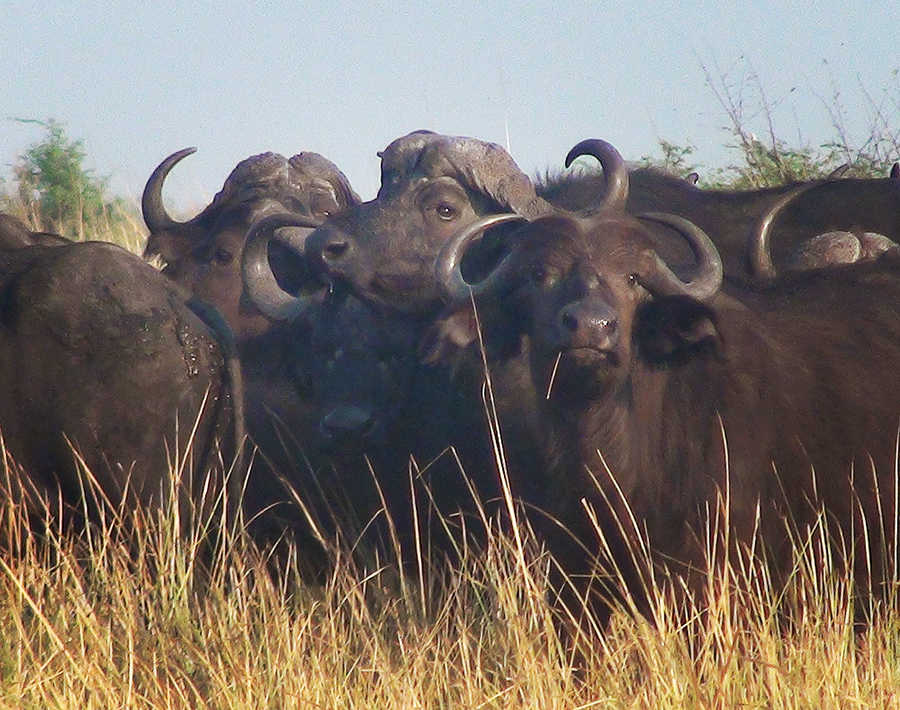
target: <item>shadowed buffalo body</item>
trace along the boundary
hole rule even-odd
[[[204,510],[221,500],[223,476],[234,463],[236,443],[244,433],[235,417],[235,371],[227,329],[208,308],[194,307],[182,290],[136,256],[116,246],[95,241],[50,247],[36,246],[0,250],[0,428],[7,457],[2,495],[24,501],[33,518],[80,518],[85,511],[92,520],[108,502],[115,510],[165,506],[173,489],[184,505],[199,505],[205,488]],[[81,472],[86,466],[97,485],[93,486]]]
[[[539,397],[540,444],[548,467],[543,489],[521,495],[536,513],[536,523],[567,572],[583,580],[599,551],[592,513],[635,589],[641,589],[619,530],[639,530],[648,536],[654,560],[695,582],[703,579],[706,520],[718,510],[719,496],[728,501],[729,540],[750,545],[757,527],[778,571],[786,573],[788,526],[804,535],[823,508],[833,529],[855,552],[857,580],[885,581],[885,556],[894,550],[897,422],[900,417],[900,378],[892,364],[900,357],[900,324],[895,311],[900,298],[900,257],[892,251],[871,262],[786,275],[734,297],[719,288],[723,270],[714,246],[698,228],[669,215],[648,215],[648,219],[602,214],[585,218],[561,215],[537,219],[516,232],[510,254],[484,279],[472,285],[479,299],[494,298],[502,314],[483,337],[511,340],[520,332],[530,340],[530,372]],[[660,223],[681,231],[699,261],[698,277],[686,282],[676,277],[654,250],[648,227]],[[448,299],[464,307],[469,290],[457,267],[463,253],[477,244],[487,220],[463,230],[442,255]],[[580,543],[562,532],[551,520],[561,521]]]
[[[16,249],[28,246],[38,245],[43,246],[55,246],[69,244],[70,240],[53,233],[31,230],[20,220],[6,213],[0,213],[0,249]]]

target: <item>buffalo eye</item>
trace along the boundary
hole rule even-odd
[[[437,205],[435,209],[439,218],[445,221],[452,221],[457,217],[458,211],[455,206],[442,202]]]
[[[228,250],[223,248],[219,248],[214,251],[213,257],[216,262],[221,265],[226,265],[230,263],[233,259],[233,254]]]
[[[310,211],[313,216],[324,218],[330,217],[337,208],[337,204],[335,199],[329,195],[313,195],[310,201]]]
[[[559,277],[559,272],[542,264],[536,264],[532,266],[530,277],[533,284],[540,287],[547,289],[554,287]]]
[[[295,197],[289,195],[282,198],[282,205],[289,211],[303,214],[305,211],[305,206],[300,200]]]

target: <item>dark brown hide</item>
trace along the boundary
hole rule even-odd
[[[174,487],[184,505],[197,504],[204,485],[209,488],[206,504],[211,506],[221,489],[223,474],[233,461],[232,401],[223,353],[215,336],[187,304],[187,294],[136,256],[112,244],[89,242],[53,247],[30,247],[0,252],[0,431],[12,463],[9,485],[4,485],[4,497],[24,498],[34,517],[43,517],[42,500],[55,520],[66,510],[77,517],[86,509],[92,519],[103,506],[101,495],[116,509],[157,508],[167,505]],[[100,487],[91,488],[80,472],[73,447]],[[179,472],[181,483],[173,487],[173,470]],[[83,490],[92,491],[84,501]]]
[[[637,169],[629,173],[629,197],[625,208],[628,213],[663,212],[679,215],[693,222],[708,234],[721,253],[727,278],[732,282],[747,283],[753,275],[748,269],[747,238],[750,231],[779,198],[800,185],[795,183],[777,187],[743,191],[712,190],[702,189],[690,182],[654,169]],[[808,240],[828,232],[843,231],[859,236],[872,231],[900,244],[900,181],[888,178],[878,179],[842,178],[824,181],[817,187],[797,196],[773,224],[772,259],[783,269],[792,267],[807,268],[797,254]],[[603,192],[604,180],[602,174],[585,172],[579,175],[555,177],[539,190],[545,198],[563,207],[576,210],[591,197]],[[664,232],[655,227],[648,230],[660,252],[674,267],[690,261],[690,254]]]
[[[875,583],[885,582],[884,552],[894,550],[896,440],[900,408],[900,380],[892,365],[900,355],[900,325],[894,304],[900,302],[900,260],[893,251],[872,262],[784,276],[769,285],[733,295],[722,291],[702,303],[687,296],[661,296],[644,287],[652,245],[644,227],[629,218],[611,216],[589,219],[548,216],[518,232],[501,312],[491,327],[526,335],[531,345],[530,368],[538,399],[542,449],[549,466],[545,489],[523,495],[527,504],[566,524],[588,552],[536,513],[537,525],[568,573],[579,579],[591,572],[598,536],[584,508],[596,511],[602,530],[624,554],[607,499],[628,530],[631,514],[649,538],[654,560],[695,582],[702,581],[707,514],[717,510],[719,494],[729,498],[730,539],[738,545],[751,543],[759,506],[761,536],[778,572],[786,572],[788,525],[804,534],[822,507],[837,534],[854,546],[858,581],[867,581],[869,559]],[[628,558],[615,560],[628,572]]]

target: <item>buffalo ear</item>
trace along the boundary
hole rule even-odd
[[[195,241],[186,234],[174,231],[166,230],[149,234],[143,254],[144,258],[149,258],[158,255],[165,264],[171,264],[188,257],[196,247]]]
[[[440,316],[431,324],[424,334],[419,346],[420,355],[423,361],[430,364],[444,364],[452,361],[464,350],[478,339],[478,326],[474,312],[468,305]]]
[[[463,360],[466,351],[483,346],[489,358],[503,360],[516,355],[520,350],[525,320],[515,299],[510,298],[503,301],[480,305],[477,318],[471,304],[466,304],[440,314],[424,333],[419,345],[419,354],[423,361],[430,364],[443,364],[455,367]]]
[[[677,362],[709,353],[715,348],[719,336],[714,312],[706,305],[687,296],[673,296],[654,299],[641,307],[636,314],[634,337],[639,356],[646,361],[657,364]]]

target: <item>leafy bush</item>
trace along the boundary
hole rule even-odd
[[[734,81],[720,71],[715,75],[704,65],[707,84],[721,105],[727,120],[723,128],[728,135],[725,145],[737,158],[725,166],[701,170],[701,187],[739,190],[754,189],[822,178],[836,172],[848,177],[879,178],[888,176],[892,165],[900,159],[900,68],[892,73],[893,83],[878,101],[863,88],[870,128],[861,143],[855,142],[847,128],[841,93],[837,86],[832,86],[832,99],[822,107],[829,113],[833,133],[819,144],[803,142],[798,146],[782,139],[776,126],[777,103],[770,100],[757,73],[751,68],[748,75]],[[681,178],[699,170],[689,161],[696,147],[669,142],[661,137],[658,142],[661,155],[645,156],[638,162],[639,166],[658,168]]]
[[[24,122],[37,124],[45,130],[43,138],[30,146],[18,156],[13,168],[17,200],[7,195],[5,207],[21,216],[35,229],[50,231],[81,240],[134,223],[134,212],[122,197],[107,197],[107,179],[95,175],[94,171],[85,167],[86,151],[83,141],[69,138],[62,123],[55,120],[41,121],[30,119],[16,119]]]

